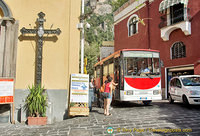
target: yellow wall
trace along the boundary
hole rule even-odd
[[[79,69],[79,53],[80,37],[80,33],[76,26],[79,21],[80,12],[81,0],[5,0],[11,11],[14,19],[19,20],[19,31],[22,27],[28,28],[32,28],[36,27],[35,22],[38,17],[38,13],[42,11],[46,14],[45,19],[44,28],[49,29],[53,23],[52,29],[60,28],[62,32],[58,37],[57,35],[58,40],[56,42],[50,41],[45,41],[43,47],[43,57],[42,80],[42,85],[47,89],[68,89],[69,87],[70,73],[78,73]],[[16,76],[16,89],[26,89],[28,85],[32,85],[34,83],[35,57],[35,48],[36,42],[33,40],[27,39],[29,40],[18,41],[17,59]],[[34,36],[29,34],[25,34],[28,36]],[[19,36],[21,35],[20,30],[19,32]]]

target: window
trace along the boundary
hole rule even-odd
[[[96,78],[100,77],[100,67],[96,67],[95,74],[96,76],[94,77],[98,77]]]
[[[160,74],[159,63],[159,58],[155,58],[151,57],[152,58],[137,57],[139,58],[135,57],[125,57],[124,60],[124,70],[125,76],[148,76],[145,73],[145,69],[147,73],[148,71],[149,73],[147,74],[154,76],[158,75]]]
[[[190,17],[190,9],[188,7],[188,1],[186,0],[185,2],[184,0],[180,1],[176,0],[177,1],[173,0],[175,1],[167,0],[165,0],[161,2],[159,8],[159,12],[163,15],[160,17],[161,21],[159,25],[160,28],[164,28],[162,27],[173,25],[177,23],[185,21],[189,21]]]
[[[128,36],[131,36],[137,33],[138,31],[138,16],[136,15],[134,15],[129,18],[127,26],[128,26]]]
[[[179,22],[184,21],[184,4],[177,4],[171,7],[170,8],[170,24],[174,24]]]
[[[176,79],[176,87],[181,88],[181,83],[179,79]]]
[[[171,58],[173,59],[182,58],[186,57],[186,48],[184,44],[182,43],[184,42],[177,42],[173,44],[171,48]]]
[[[170,85],[171,87],[174,86],[175,80],[176,79],[172,79],[170,82]]]

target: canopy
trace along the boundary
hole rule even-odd
[[[161,11],[165,10],[171,6],[173,6],[173,5],[181,3],[185,5],[186,7],[188,4],[188,0],[164,0],[160,3],[159,8],[159,12],[163,12]]]

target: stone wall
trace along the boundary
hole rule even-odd
[[[67,109],[68,105],[68,90],[47,90],[48,101],[48,105],[46,113],[46,115],[48,118],[47,124],[51,124],[55,122],[61,121],[67,118],[68,117],[68,113]],[[22,123],[26,122],[28,114],[24,110],[25,100],[29,92],[27,91],[29,90],[16,90],[15,93],[15,108],[14,119],[16,123],[18,122]]]

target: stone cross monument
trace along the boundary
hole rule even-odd
[[[49,29],[44,29],[43,25],[46,20],[44,18],[45,14],[43,12],[39,12],[41,13],[38,13],[39,18],[37,19],[38,27],[39,28],[33,29],[27,29],[24,27],[19,31],[23,34],[21,35],[28,34],[37,34],[38,38],[38,43],[36,54],[36,70],[35,79],[36,85],[37,85],[41,84],[42,74],[42,58],[43,36],[45,34],[55,34],[59,35],[61,32],[62,31],[58,28],[53,30]]]

